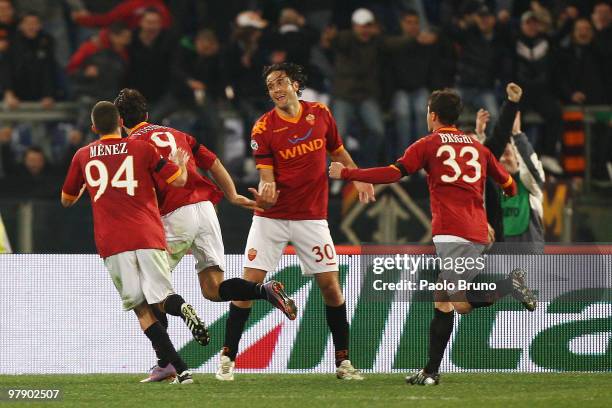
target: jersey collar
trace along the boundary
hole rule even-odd
[[[132,135],[135,131],[144,126],[148,124],[146,121],[143,121],[134,126],[130,131],[128,135],[128,136]]]
[[[100,140],[119,139],[121,139],[121,136],[116,134],[108,134],[100,137]]]
[[[283,120],[292,123],[297,123],[301,118],[303,111],[303,107],[301,102],[299,102],[300,107],[297,115],[294,117],[287,116],[283,111],[275,107],[275,110],[278,116]]]
[[[435,129],[433,133],[437,133],[443,131],[458,131],[458,129],[456,127],[452,126],[442,126],[442,127]]]

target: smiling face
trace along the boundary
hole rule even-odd
[[[515,174],[519,169],[519,164],[517,155],[515,149],[509,142],[505,148],[504,152],[500,158],[500,162],[507,172],[511,174]]]
[[[266,84],[269,95],[276,107],[283,110],[292,104],[296,103],[298,101],[298,97],[297,93],[299,89],[299,83],[290,79],[284,71],[273,71],[266,77]]]
[[[33,15],[26,15],[22,20],[19,26],[20,30],[26,38],[31,39],[36,38],[42,28],[40,20],[37,16]]]

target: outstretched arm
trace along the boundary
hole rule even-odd
[[[331,178],[338,179],[343,179],[349,181],[357,181],[376,184],[384,184],[398,182],[402,177],[402,173],[399,168],[394,165],[384,167],[366,168],[365,169],[349,168],[345,167],[342,163],[336,162],[332,162],[329,169],[329,174]]]
[[[209,170],[212,177],[219,186],[230,203],[247,209],[263,211],[254,200],[251,200],[244,196],[237,193],[235,185],[232,178],[219,159],[216,159]]]

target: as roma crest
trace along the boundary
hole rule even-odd
[[[311,126],[314,125],[315,120],[315,116],[312,114],[308,114],[305,119]]]
[[[248,256],[249,261],[253,261],[256,258],[257,254],[257,250],[253,248],[250,248],[247,253],[247,258]]]

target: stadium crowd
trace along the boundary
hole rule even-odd
[[[535,148],[548,172],[560,173],[559,153],[563,105],[599,105],[612,103],[612,47],[612,3],[608,1],[539,0],[399,0],[367,1],[227,0],[222,2],[199,0],[67,0],[50,2],[42,0],[0,0],[0,84],[5,110],[17,109],[23,101],[39,103],[41,109],[49,109],[61,100],[78,101],[78,113],[73,123],[34,125],[9,121],[0,125],[0,193],[6,197],[57,198],[57,178],[64,173],[74,152],[91,139],[89,113],[96,100],[113,100],[122,87],[138,88],[149,100],[151,121],[161,122],[175,114],[189,113],[196,119],[193,130],[210,149],[222,151],[224,128],[221,112],[233,109],[243,121],[247,155],[249,130],[258,117],[272,106],[261,83],[262,68],[268,64],[289,61],[305,66],[309,79],[303,98],[330,104],[341,135],[351,135],[354,146],[368,146],[355,156],[358,165],[369,166],[389,162],[391,152],[401,151],[427,131],[425,117],[430,90],[447,87],[458,89],[466,105],[474,111],[484,107],[495,122],[507,82],[514,81],[524,89],[521,112],[537,112],[544,119]]]

